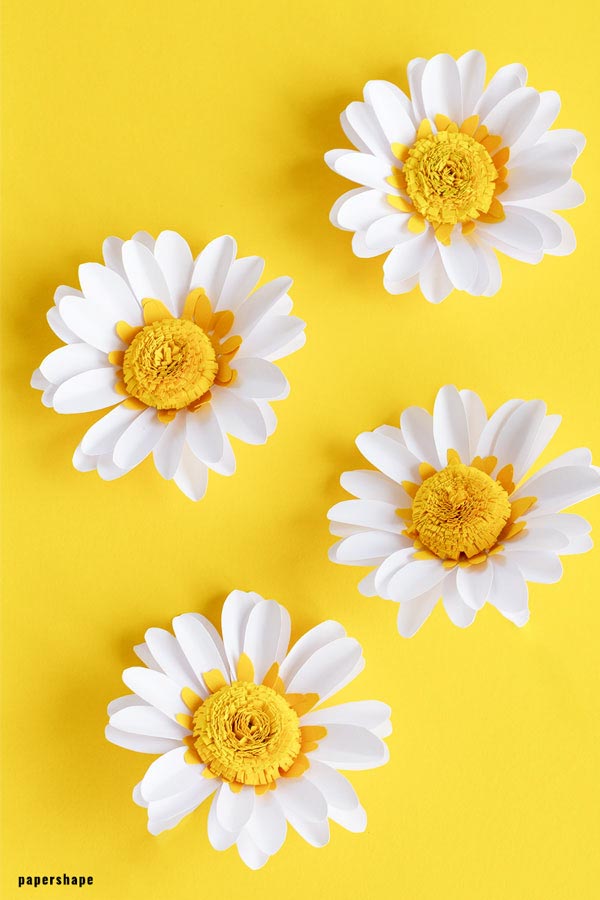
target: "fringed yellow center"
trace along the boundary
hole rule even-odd
[[[180,318],[175,318],[161,301],[149,298],[142,301],[144,326],[132,326],[123,321],[117,323],[116,330],[119,337],[127,346],[127,350],[111,352],[108,357],[110,362],[122,370],[115,389],[127,397],[123,404],[127,407],[140,409],[151,407],[156,409],[160,420],[166,423],[174,418],[178,410],[186,408],[192,413],[211,400],[210,388],[213,384],[224,387],[234,384],[237,372],[229,366],[243,342],[240,336],[231,334],[234,323],[234,313],[229,310],[213,312],[210,300],[200,287],[189,292]]]
[[[434,225],[448,223],[453,225],[471,218],[476,218],[489,210],[494,192],[494,183],[497,178],[497,173],[489,153],[484,146],[469,136],[458,132],[441,131],[437,134],[431,134],[417,141],[410,150],[403,169],[407,187],[407,192],[416,210]]]
[[[462,464],[449,466],[426,480],[417,491],[413,504],[413,524],[422,544],[440,558],[458,560],[461,554],[470,558],[493,547],[510,516],[511,507],[507,493],[499,482],[493,480],[490,476],[476,468]]]
[[[169,409],[181,410],[206,393],[214,382],[218,369],[215,351],[210,340],[203,330],[192,321],[172,318],[155,322],[142,328],[125,353],[123,363],[123,378],[127,391],[146,405],[160,410]]]
[[[493,456],[473,458],[470,465],[463,464],[457,451],[450,449],[447,455],[448,466],[438,471],[426,462],[419,466],[420,484],[407,481],[401,483],[412,501],[412,507],[397,510],[397,514],[406,522],[405,534],[414,541],[416,559],[443,559],[445,567],[477,565],[486,561],[488,556],[502,551],[504,543],[520,534],[526,526],[525,520],[518,521],[536,502],[536,497],[526,497],[511,501],[510,497],[515,489],[512,464],[505,465],[494,478],[490,476],[499,461]]]
[[[199,707],[193,717],[194,746],[199,757],[213,774],[231,782],[252,785],[267,785],[280,777],[280,770],[286,771],[292,766],[301,749],[301,736],[298,716],[281,695],[268,686],[236,681],[213,694]]]
[[[504,218],[503,208],[497,198],[507,186],[504,180],[507,174],[508,148],[499,149],[502,143],[501,137],[490,134],[485,126],[479,124],[479,116],[472,116],[459,125],[445,116],[439,115],[434,118],[437,130],[434,134],[429,119],[422,120],[417,133],[416,142],[410,147],[399,144],[392,144],[392,151],[402,164],[402,168],[396,168],[388,181],[402,192],[402,196],[388,196],[389,204],[403,211],[412,213],[408,228],[415,233],[423,231],[428,222],[434,227],[437,239],[443,243],[449,243],[452,229],[461,223],[463,232],[467,234],[475,227],[475,221],[496,222]]]
[[[327,733],[324,726],[300,725],[300,718],[320,700],[318,694],[288,694],[280,677],[278,662],[273,663],[259,685],[254,682],[254,668],[248,656],[242,652],[237,668],[237,680],[229,684],[221,672],[215,669],[202,675],[210,695],[204,700],[188,688],[182,690],[181,697],[191,714],[177,714],[177,721],[192,732],[184,741],[188,748],[184,758],[189,765],[204,763],[203,776],[209,778],[219,778],[229,783],[232,790],[239,791],[245,785],[254,786],[256,793],[262,793],[276,787],[276,782],[280,777],[295,778],[303,774],[310,766],[308,754]]]

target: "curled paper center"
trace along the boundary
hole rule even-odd
[[[285,699],[272,688],[262,684],[237,681],[213,693],[199,706],[193,716],[193,745],[200,759],[213,774],[229,782],[256,786],[272,783],[291,767],[301,750],[301,734],[298,716]]]
[[[494,547],[511,514],[511,506],[507,492],[500,483],[478,468],[460,463],[450,465],[425,480],[419,488],[414,498],[412,510],[413,526],[422,544],[439,558],[446,560],[458,560],[461,553],[470,558]]]
[[[469,135],[456,131],[445,130],[421,138],[410,148],[402,170],[405,178],[407,192],[416,211],[434,225],[447,224],[454,225],[477,217],[490,209],[498,173],[490,154],[484,146]]]
[[[134,338],[124,355],[123,364],[123,379],[128,393],[149,406],[160,410],[184,408],[205,394],[214,382],[218,371],[218,364],[213,344],[203,329],[194,322],[184,319],[168,318],[146,325]]]

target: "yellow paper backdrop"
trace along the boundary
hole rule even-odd
[[[400,3],[387,0],[334,0],[289,4],[277,2],[27,2],[7,0],[4,18],[3,434],[4,500],[4,790],[6,806],[4,897],[30,896],[32,889],[17,890],[18,874],[90,874],[96,883],[81,893],[104,900],[256,895],[302,900],[310,896],[463,900],[567,900],[597,896],[600,835],[598,659],[600,550],[567,559],[561,584],[531,587],[532,622],[521,631],[487,608],[466,632],[452,626],[440,607],[413,641],[396,633],[396,605],[357,594],[360,571],[328,562],[327,508],[343,497],[338,474],[363,463],[353,442],[359,432],[396,419],[407,404],[431,406],[437,388],[448,382],[479,391],[490,410],[509,397],[542,398],[564,418],[551,454],[586,444],[600,461],[598,341],[599,19],[586,19],[586,3]],[[217,854],[206,842],[206,806],[159,839],[146,833],[146,814],[131,802],[131,790],[152,758],[108,745],[103,736],[106,703],[124,691],[119,673],[136,662],[131,649],[150,625],[167,626],[174,614],[197,609],[217,621],[222,599],[231,588],[253,589],[288,605],[296,635],[331,616],[363,643],[368,667],[343,697],[386,699],[394,708],[388,767],[351,776],[369,816],[367,834],[355,836],[334,825],[329,847],[313,850],[291,831],[284,849],[258,874],[245,869],[234,850]],[[242,253],[266,257],[266,276],[293,275],[295,311],[307,321],[307,346],[282,365],[293,387],[289,400],[277,405],[278,429],[265,448],[234,444],[239,468],[233,479],[211,475],[207,498],[196,506],[158,476],[149,460],[121,481],[108,484],[71,468],[72,450],[97,415],[60,416],[44,408],[28,384],[31,371],[57,343],[44,319],[57,284],[76,284],[78,263],[98,259],[105,235],[127,236],[140,229],[179,229],[197,252],[212,236],[233,233]],[[407,60],[445,50],[457,55],[474,46],[487,53],[489,72],[510,61],[526,63],[534,87],[559,90],[564,102],[558,125],[583,129],[590,143],[575,172],[590,197],[586,206],[567,215],[580,240],[576,254],[533,267],[503,258],[504,286],[492,300],[456,294],[435,308],[417,293],[393,299],[382,290],[381,260],[354,259],[348,236],[328,224],[330,203],[349,185],[322,164],[324,150],[346,145],[337,116],[371,78],[391,78],[404,87]],[[600,500],[582,507],[600,537]]]

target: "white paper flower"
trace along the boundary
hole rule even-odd
[[[580,516],[561,512],[577,502],[600,492],[600,470],[591,464],[591,452],[583,448],[567,452],[522,481],[558,429],[561,416],[547,415],[543,401],[509,400],[488,419],[478,394],[447,385],[438,392],[432,416],[422,408],[410,407],[401,414],[400,428],[383,426],[359,435],[355,443],[376,470],[345,472],[340,479],[344,489],[358,498],[336,504],[329,512],[332,533],[342,538],[330,549],[330,560],[341,564],[376,567],[359,584],[361,593],[399,602],[398,629],[405,638],[415,634],[441,597],[450,620],[461,628],[470,625],[486,600],[516,625],[524,625],[529,618],[527,582],[554,583],[563,575],[559,555],[583,553],[591,548],[590,525]]]
[[[304,345],[304,322],[289,314],[293,304],[287,293],[292,280],[283,276],[254,289],[262,274],[264,261],[258,257],[236,258],[236,242],[228,235],[210,242],[194,261],[188,243],[176,232],[163,231],[156,240],[142,231],[126,242],[112,236],[103,243],[105,266],[90,262],[79,267],[80,290],[60,286],[47,316],[53,332],[67,344],[47,356],[32,377],[32,386],[44,391],[42,402],[60,413],[80,413],[115,407],[88,430],[74,453],[73,464],[80,471],[96,470],[107,481],[124,475],[151,453],[160,475],[175,482],[190,499],[200,500],[206,491],[208,468],[229,476],[236,468],[228,433],[250,444],[263,444],[276,428],[276,418],[268,401],[285,398],[289,390],[287,380],[274,362]]]
[[[134,790],[134,801],[148,809],[148,829],[153,835],[172,828],[214,793],[208,817],[208,839],[215,849],[224,850],[236,843],[241,859],[252,869],[260,868],[284,843],[288,821],[307,842],[319,848],[329,842],[329,818],[355,833],[366,829],[366,815],[351,784],[338,770],[362,770],[384,765],[390,755],[382,739],[391,733],[389,706],[377,701],[360,701],[322,708],[321,704],[354,679],[365,666],[360,645],[335,621],[326,621],[307,632],[288,650],[291,618],[284,607],[255,593],[232,591],[222,609],[222,638],[208,619],[196,614],[182,614],[173,620],[174,633],[151,627],[135,651],[147,667],[126,668],[122,680],[134,692],[109,704],[110,723],[106,729],[106,739],[122,747],[158,756]]]
[[[418,283],[428,301],[439,303],[455,288],[476,295],[494,295],[501,285],[501,273],[494,250],[528,263],[538,263],[544,254],[567,255],[575,249],[574,230],[553,210],[574,208],[584,201],[583,191],[571,177],[572,166],[586,143],[581,133],[565,129],[549,130],[560,111],[560,98],[555,91],[540,92],[526,86],[527,72],[523,65],[511,64],[498,69],[484,90],[486,62],[482,54],[472,50],[456,60],[444,53],[429,59],[414,58],[408,65],[409,98],[394,84],[379,80],[366,83],[363,102],[351,102],[341,117],[343,130],[358,151],[336,150],[326,153],[326,162],[335,172],[362,186],[341,196],[330,211],[333,225],[354,232],[352,247],[358,257],[372,257],[391,251],[384,264],[384,287],[392,294],[407,293]]]

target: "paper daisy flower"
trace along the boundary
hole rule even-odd
[[[333,150],[326,154],[326,162],[335,172],[362,186],[341,196],[330,213],[335,226],[354,233],[352,247],[358,257],[371,257],[390,252],[384,264],[384,286],[391,294],[403,294],[419,284],[427,301],[441,302],[454,288],[476,295],[494,295],[502,284],[495,250],[528,263],[538,263],[545,253],[564,256],[576,248],[572,228],[553,211],[577,207],[585,198],[579,185],[571,179],[572,166],[586,143],[580,132],[565,129],[549,130],[558,114],[561,100],[555,91],[539,92],[526,85],[527,71],[522,65],[512,64],[498,69],[484,89],[486,63],[482,54],[472,50],[456,60],[446,54],[412,60],[407,67],[410,98],[391,82],[370,80],[364,88],[364,102],[351,102],[341,117],[343,130],[357,150]]]
[[[229,476],[235,471],[235,460],[228,434],[252,444],[264,443],[276,427],[276,418],[268,401],[285,398],[289,390],[286,378],[273,362],[303,346],[305,322],[289,314],[293,305],[287,293],[292,279],[280,277],[254,290],[265,265],[259,257],[236,258],[236,242],[224,235],[208,244],[195,260],[186,241],[176,232],[164,231],[155,239],[141,231],[125,242],[110,236],[103,245],[105,265],[88,263],[79,267],[81,290],[59,286],[47,317],[52,330],[66,345],[49,354],[32,377],[32,386],[43,391],[42,402],[60,413],[80,413],[115,407],[88,430],[74,453],[73,464],[80,471],[96,470],[103,479],[111,480],[126,474],[152,452],[158,473],[174,482],[192,500],[202,499],[206,489],[208,468]]]
[[[562,512],[577,502],[600,492],[600,470],[592,465],[589,449],[576,449],[563,454],[523,480],[553,436],[560,423],[560,416],[548,415],[543,401],[509,400],[488,419],[481,399],[473,392],[446,386],[438,392],[432,416],[423,408],[411,407],[402,412],[399,428],[385,425],[360,435],[355,442],[363,455],[377,470],[344,472],[340,484],[357,499],[340,502],[329,510],[332,533],[342,538],[330,550],[331,561],[351,565],[375,567],[358,586],[364,596],[379,596],[399,603],[398,630],[405,637],[412,636],[429,616],[440,597],[451,621],[462,628],[471,624],[477,612],[487,601],[513,622],[522,627],[529,619],[527,582],[554,583],[563,575],[559,555],[583,553],[591,548],[590,525],[578,515]]]
[[[242,859],[250,868],[260,868],[284,843],[288,822],[310,844],[321,848],[329,841],[329,818],[354,833],[366,829],[366,815],[351,784],[339,770],[370,769],[388,761],[388,750],[382,739],[391,733],[389,706],[377,701],[360,701],[325,707],[321,705],[356,677],[365,666],[360,645],[335,621],[326,621],[307,632],[288,652],[291,619],[284,607],[257,594],[233,590],[222,609],[222,638],[206,617],[189,613],[173,619],[173,633],[155,627],[147,630],[144,643],[134,649],[146,666],[126,669],[122,679],[134,693],[110,703],[106,738],[120,747],[158,755],[134,790],[134,801],[148,809],[148,830],[154,834],[173,828],[207,798],[213,796],[208,819],[208,839],[215,849],[224,850],[235,844]]]

